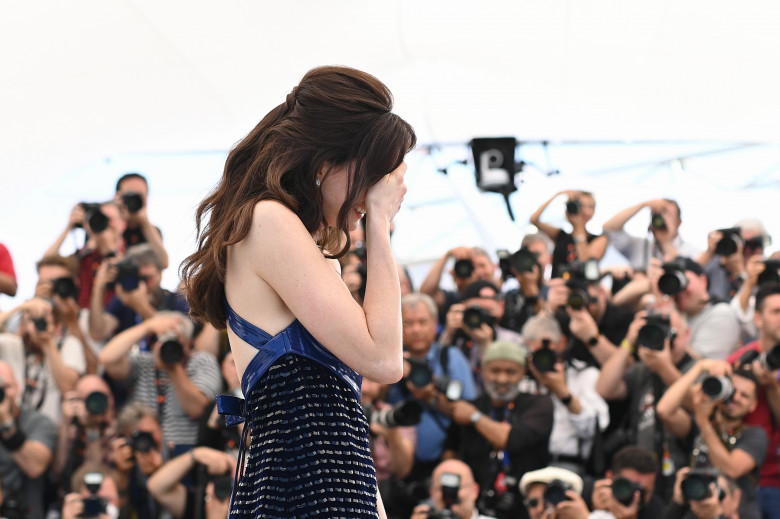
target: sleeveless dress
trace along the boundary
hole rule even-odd
[[[227,426],[246,421],[239,453],[239,466],[234,483],[229,518],[378,518],[376,499],[377,486],[374,465],[369,451],[368,433],[369,427],[360,404],[360,386],[363,378],[327,350],[296,320],[276,336],[272,336],[240,317],[226,301],[227,323],[237,336],[259,350],[248,366],[242,378],[242,389],[247,401],[223,394],[217,397],[218,411],[226,417]],[[247,434],[251,439],[247,448]]]

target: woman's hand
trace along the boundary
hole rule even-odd
[[[403,162],[398,168],[381,178],[379,181],[369,188],[366,197],[366,210],[369,217],[382,220],[383,219],[390,223],[400,209],[407,188],[404,182],[404,177],[407,167]]]

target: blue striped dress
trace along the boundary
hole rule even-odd
[[[241,318],[226,304],[229,326],[239,337],[259,350],[243,375],[242,386],[247,401],[242,403],[232,397],[218,396],[221,413],[242,415],[231,422],[246,421],[244,435],[250,437],[249,447],[242,446],[229,515],[230,519],[249,518],[378,518],[376,499],[377,489],[375,471],[369,450],[368,425],[360,404],[360,376],[339,360],[313,338],[297,320],[273,337]]]

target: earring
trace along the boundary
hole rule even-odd
[[[315,184],[317,187],[321,186],[321,180],[320,178],[316,178],[315,180]]]

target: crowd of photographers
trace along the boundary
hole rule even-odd
[[[379,486],[389,518],[603,519],[780,517],[780,379],[780,262],[764,255],[770,239],[760,222],[750,219],[709,233],[707,250],[701,252],[680,237],[681,210],[673,200],[651,200],[631,206],[607,220],[600,235],[586,229],[597,207],[594,195],[579,191],[562,191],[543,204],[530,218],[539,232],[525,236],[517,250],[491,253],[471,244],[450,250],[435,262],[417,292],[400,267],[405,367],[403,380],[387,387],[364,379],[362,395]],[[76,203],[64,228],[37,263],[39,280],[33,291],[16,285],[10,253],[0,245],[0,292],[30,292],[33,297],[0,313],[0,517],[225,518],[227,514],[242,427],[227,425],[214,406],[217,393],[242,394],[225,333],[191,321],[178,287],[162,288],[162,271],[169,265],[160,230],[149,220],[148,185],[143,175],[122,176],[108,201]],[[360,228],[353,237],[354,249],[341,260],[343,279],[358,303],[364,294],[366,253]],[[558,199],[569,223],[565,230],[544,222],[543,216]],[[78,228],[84,244],[73,256],[59,255],[64,240]],[[598,265],[610,245],[626,257],[626,266],[605,268]],[[647,235],[631,236],[622,229],[631,218],[647,218]]]

